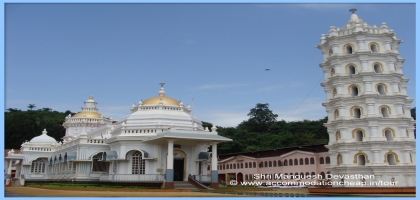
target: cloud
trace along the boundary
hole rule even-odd
[[[217,89],[223,89],[239,87],[247,86],[250,84],[205,84],[207,85],[202,85],[191,89],[194,90],[200,90]]]

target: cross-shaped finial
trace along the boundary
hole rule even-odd
[[[355,13],[356,10],[357,12],[357,9],[353,8],[348,11],[354,13]]]

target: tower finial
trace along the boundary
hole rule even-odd
[[[358,10],[354,8],[353,8],[348,11],[354,13]]]
[[[159,83],[161,86],[162,87],[166,84],[162,82],[163,83]]]
[[[158,91],[159,96],[164,96],[165,94],[164,88],[163,87],[165,83],[159,83],[161,86],[159,93]]]
[[[91,100],[93,100],[93,96],[91,94],[89,98]]]

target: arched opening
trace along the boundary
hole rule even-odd
[[[304,165],[303,160],[303,158],[300,158],[299,161],[300,165]]]
[[[360,166],[364,166],[366,162],[365,155],[361,154],[359,155],[358,156],[358,165]]]
[[[345,49],[347,54],[353,54],[353,49],[351,45],[346,45]]]
[[[333,53],[333,49],[330,49],[328,54],[330,57]]]
[[[314,158],[312,156],[310,159],[310,164],[315,164]]]
[[[378,52],[378,48],[376,44],[371,44],[370,46],[371,52]]]
[[[340,111],[336,110],[334,112],[334,119],[337,119],[339,116],[339,112]]]
[[[264,167],[268,167],[268,164],[266,160],[264,163]]]
[[[349,65],[348,68],[349,75],[350,74],[356,74],[356,69],[353,65]]]
[[[320,157],[320,164],[324,164],[324,158],[322,157]]]
[[[361,109],[357,107],[353,109],[354,118],[360,118],[361,116]]]
[[[305,158],[305,165],[309,165],[309,159],[307,158]]]
[[[387,154],[387,161],[389,165],[396,165],[395,159],[395,155],[391,153]]]
[[[333,77],[335,74],[335,69],[333,67],[330,72],[330,76]]]
[[[243,163],[240,164],[242,170],[243,167]]]
[[[350,93],[351,91],[351,96],[358,96],[359,91],[357,86],[353,85],[355,86],[351,86],[350,91],[351,89]]]
[[[392,132],[390,129],[385,130],[385,133],[384,134],[388,142],[389,141],[393,141],[393,137]]]
[[[238,183],[242,183],[243,181],[243,174],[242,173],[238,173],[237,176],[237,181]]]
[[[269,161],[269,167],[272,167],[272,161]]]
[[[338,154],[337,157],[337,165],[343,164],[342,163],[342,158],[341,154]],[[328,164],[328,163],[327,162],[327,164]]]
[[[245,168],[248,168],[248,163],[245,163]]]
[[[294,159],[294,165],[298,165],[298,160],[296,159]]]
[[[377,88],[379,95],[386,95],[386,91],[384,85],[383,84],[379,84],[378,83]]]
[[[388,108],[386,107],[381,107],[381,113],[383,117],[389,117]]]
[[[382,73],[382,69],[380,65],[378,64],[374,64],[374,69],[375,73]]]
[[[293,160],[291,159],[289,159],[289,165],[292,166],[293,166]]]
[[[236,164],[233,164],[233,169],[236,169]]]
[[[284,166],[288,166],[288,161],[286,160],[284,160]]]
[[[341,134],[338,130],[336,133],[336,141],[337,141],[341,138]]]
[[[245,180],[248,181],[249,180],[248,175],[247,173],[245,176]]]
[[[363,132],[361,130],[357,130],[356,129],[355,134],[356,141],[363,141]]]
[[[256,168],[256,162],[253,162],[253,168]]]
[[[278,165],[279,167],[282,166],[282,161],[280,160],[278,160]]]
[[[275,161],[273,161],[273,167],[277,167],[277,162]],[[270,160],[270,162],[271,162],[271,161]]]
[[[337,91],[335,87],[332,92],[332,96],[335,97],[337,95]]]
[[[109,162],[103,162],[102,159],[103,154],[102,152],[97,154],[92,157],[92,171],[99,172],[109,172]],[[141,152],[140,153],[141,155]]]

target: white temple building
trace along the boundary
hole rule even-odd
[[[112,123],[112,118],[106,118],[98,112],[95,101],[92,96],[84,102],[84,106],[80,112],[72,116],[66,116],[63,126],[67,129],[62,141],[58,142],[47,134],[45,129],[40,136],[35,137],[28,142],[23,143],[20,153],[9,152],[5,162],[6,184],[10,182],[11,167],[16,167],[16,175],[14,179],[22,184],[29,181],[69,181],[114,183],[121,182],[132,182],[157,185],[162,185],[166,188],[174,188],[174,181],[188,181],[189,175],[204,176],[199,178],[208,180],[212,188],[217,188],[217,144],[232,140],[218,135],[215,127],[203,128],[201,121],[192,115],[190,106],[185,106],[182,102],[166,96],[162,83],[158,96],[147,99],[131,106],[131,113],[119,120],[117,125]],[[210,145],[212,151],[208,152]]]
[[[329,142],[327,146],[331,159],[331,164],[328,169],[335,175],[373,175],[375,179],[336,178],[332,181],[344,183],[343,187],[352,186],[348,182],[363,182],[372,187],[404,187],[415,186],[416,148],[414,133],[415,123],[410,114],[412,99],[408,97],[406,89],[408,80],[403,74],[402,67],[405,59],[401,58],[398,51],[398,47],[402,40],[397,38],[395,32],[387,26],[385,22],[379,27],[369,25],[357,16],[352,8],[353,14],[345,26],[340,29],[332,26],[327,35],[322,33],[321,42],[317,47],[322,51],[324,60],[320,64],[326,79],[321,84],[324,88],[328,98],[323,104],[328,114],[328,121],[325,125],[329,134]]]

